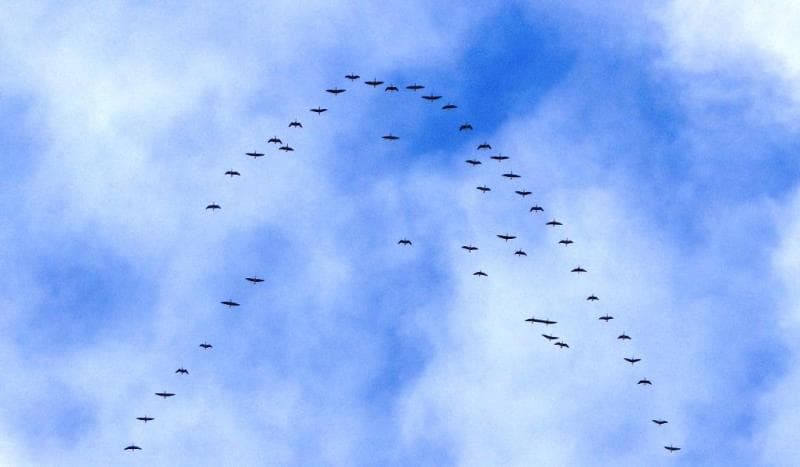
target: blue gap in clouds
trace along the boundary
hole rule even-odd
[[[28,110],[32,104],[31,100],[16,96],[0,95],[0,149],[0,173],[4,184],[17,182],[21,176],[29,174],[37,160],[36,155],[45,149],[49,138],[39,129],[38,133],[30,126],[31,120]]]

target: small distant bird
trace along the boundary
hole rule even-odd
[[[530,208],[530,212],[543,212],[544,210],[541,206],[537,205],[534,206]]]
[[[424,99],[432,102],[433,101],[440,99],[442,97],[441,95],[437,95],[430,94],[422,97]]]
[[[237,171],[233,170],[229,170],[225,172],[226,177],[227,176],[230,176],[231,178],[235,176],[240,176],[240,173]]]
[[[264,279],[258,278],[257,276],[253,276],[251,277],[247,277],[244,279],[254,284],[258,284],[256,283],[264,282]]]
[[[201,344],[198,346],[205,350],[207,350],[213,348],[213,345],[209,344],[205,342]]]
[[[465,245],[460,248],[467,250],[469,252],[471,252],[479,249],[477,247],[470,245]]]
[[[652,422],[660,426],[667,423],[669,422],[665,420],[661,420],[653,419]]]
[[[480,144],[477,147],[478,150],[487,150],[492,148],[491,145],[485,142]]]
[[[365,84],[370,85],[368,86],[376,87],[384,83],[383,81],[377,80],[373,78],[373,80],[369,81],[365,81]]]
[[[472,274],[476,276],[480,276],[487,277],[488,275],[488,274],[480,270]]]
[[[399,137],[394,135],[390,133],[390,134],[382,136],[383,139],[392,141],[400,139],[399,138]]]
[[[560,222],[554,219],[550,221],[545,224],[552,227],[558,226],[560,226],[564,225]]]
[[[599,299],[598,297],[593,294],[586,298],[587,301],[598,301]]]
[[[282,140],[274,136],[268,140],[268,143],[282,144]]]
[[[587,271],[583,268],[579,266],[577,267],[572,269],[571,272],[580,273],[586,273]]]
[[[240,304],[234,301],[230,300],[225,300],[227,301],[221,301],[220,303],[229,307],[236,307],[240,306]]]
[[[465,124],[461,124],[459,128],[459,131],[466,131],[473,130],[473,126],[469,123],[463,123]]]
[[[516,236],[512,235],[510,235],[506,233],[507,234],[497,234],[496,236],[499,238],[503,239],[507,242],[516,238],[518,238]]]
[[[302,123],[296,120],[294,120],[287,126],[292,127],[296,127],[303,128],[303,127]]]
[[[136,450],[141,450],[142,448],[136,445],[130,445],[124,448],[125,451],[130,451],[132,452]]]
[[[154,394],[165,399],[169,397],[175,396],[175,394],[174,393],[164,392],[158,392]]]
[[[449,103],[442,107],[442,110],[449,110],[456,109],[457,107],[456,105]]]
[[[631,340],[631,337],[627,335],[627,334],[623,332],[623,334],[619,335],[618,338],[620,340]]]
[[[316,113],[319,115],[328,110],[329,109],[325,108],[317,107],[318,108],[313,108],[309,110]]]
[[[606,315],[603,316],[598,318],[600,320],[604,320],[607,324],[610,320],[614,319],[614,317],[606,314]]]
[[[569,345],[563,342],[557,342],[553,345],[556,345],[562,348],[569,348]]]
[[[142,417],[136,417],[136,419],[145,422],[143,423],[147,423],[149,421],[155,420],[154,419],[153,417],[144,416]]]
[[[651,384],[653,383],[649,380],[645,378],[638,381],[637,384],[653,385]]]
[[[481,165],[481,161],[473,159],[469,159],[465,161],[465,162],[473,166]]]
[[[337,95],[346,91],[345,89],[335,88],[337,87],[330,89],[326,89],[326,92],[336,95]]]
[[[291,152],[295,150],[290,146],[288,145],[283,145],[278,149],[287,152]]]
[[[475,188],[485,193],[492,190],[488,187],[484,185],[485,186],[480,186]]]
[[[573,241],[567,238],[568,239],[563,239],[558,242],[559,244],[563,244],[563,245],[567,246],[574,243]]]
[[[517,250],[514,254],[518,256],[527,256],[527,253],[524,251],[520,249],[521,250]]]
[[[182,374],[187,375],[189,374],[188,370],[182,367],[180,368],[179,368],[174,372],[177,374]]]
[[[249,152],[245,153],[246,155],[255,158],[262,157],[265,155],[262,153],[257,152],[253,151],[255,152]]]
[[[208,210],[217,210],[222,208],[218,205],[219,204],[214,203],[207,205],[205,209]]]
[[[628,362],[632,365],[642,360],[640,359],[642,358],[636,358],[630,357],[632,358],[624,358],[624,360]]]
[[[410,240],[406,239],[402,239],[397,242],[399,244],[410,246],[412,245],[412,242]]]
[[[531,194],[532,194],[532,192],[525,190],[515,190],[515,193],[518,194],[524,198],[525,197]]]
[[[502,174],[503,177],[511,179],[518,178],[520,178],[520,175],[514,174],[513,172],[510,172]]]
[[[352,81],[354,81],[360,78],[360,76],[356,74],[352,73],[349,74],[344,76],[348,79]]]
[[[555,336],[544,334],[541,335],[549,341],[550,341],[558,339],[558,338],[559,337]]]
[[[392,85],[387,86],[385,89],[386,92],[397,92],[399,91],[398,87],[392,84]]]
[[[509,159],[509,157],[508,156],[504,156],[500,154],[494,156],[490,156],[491,159],[496,160],[499,162]],[[489,149],[492,147],[488,145],[485,146],[489,146],[488,147],[484,149]]]
[[[675,447],[671,445],[667,446],[664,446],[664,448],[671,452],[673,452],[681,450],[681,448],[679,447]]]
[[[411,90],[416,92],[417,91],[425,88],[425,86],[419,85],[415,83],[415,84],[407,86],[406,85],[406,89]]]

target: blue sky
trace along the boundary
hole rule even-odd
[[[798,322],[797,291],[800,227],[797,160],[800,84],[795,5],[672,1],[589,6],[541,2],[486,4],[283,2],[192,7],[107,3],[88,5],[9,2],[0,17],[1,271],[0,364],[6,382],[0,392],[0,465],[632,465],[789,466],[797,464]],[[343,78],[349,72],[403,86],[416,82],[444,98],[433,105],[404,89],[395,96]],[[560,352],[522,320],[533,315],[559,320],[553,331],[572,346]],[[499,165],[474,148],[485,140],[510,159]],[[265,142],[275,134],[297,149],[286,155]],[[553,216],[566,224],[560,232],[543,226]],[[152,395],[162,389],[179,394],[166,402]],[[255,287],[242,280],[253,273],[266,279]],[[506,245],[494,235],[509,232],[519,237]],[[227,298],[243,304],[233,311],[218,304]],[[644,359],[633,368],[621,359],[634,354]],[[338,97],[323,92],[334,85],[349,90]],[[268,153],[258,161],[243,156],[254,149]],[[202,209],[213,200],[224,208],[212,214]],[[500,177],[508,169],[523,176],[515,182]],[[402,138],[389,144],[379,137],[391,131]],[[542,216],[527,212],[532,203],[546,207]],[[476,127],[470,134],[456,130],[466,120]],[[331,109],[320,117],[307,110],[318,105]],[[462,162],[472,156],[485,160],[478,168]],[[459,248],[467,242],[481,247],[469,255]],[[590,271],[581,277],[568,271],[579,264]],[[134,418],[146,414],[157,418],[145,426]],[[566,249],[556,243],[564,236],[577,242]],[[133,442],[144,449],[132,454],[121,450]],[[222,174],[230,168],[243,174],[233,181]],[[450,113],[438,109],[448,101],[460,106]],[[652,388],[634,384],[644,376],[654,381]],[[616,319],[605,325],[596,319],[607,312]],[[182,365],[192,374],[182,378],[172,372]],[[415,242],[409,249],[395,244],[402,237]],[[513,192],[520,188],[534,192],[523,200]],[[197,348],[204,340],[215,346],[206,353]],[[670,456],[666,443],[684,447]],[[297,117],[305,128],[286,128]],[[656,428],[652,417],[671,421]],[[623,330],[634,339],[617,342]]]

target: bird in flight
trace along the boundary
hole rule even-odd
[[[303,128],[303,127],[302,123],[296,120],[294,120],[287,126],[292,127],[296,127]]]
[[[245,153],[246,155],[254,158],[263,157],[265,153],[261,153],[253,151],[254,152],[249,152]]]
[[[145,422],[143,423],[147,423],[149,421],[155,420],[154,419],[153,417],[144,416],[142,417],[136,417],[136,419]]]
[[[583,268],[579,266],[577,267],[572,269],[571,272],[580,273],[586,273],[587,271]]]
[[[422,96],[422,98],[432,102],[439,99],[443,96],[439,95],[430,94],[428,95]]]
[[[459,128],[459,131],[472,130],[473,130],[473,126],[469,123],[463,123],[465,124],[461,124]]]
[[[268,140],[268,143],[282,144],[282,143],[281,139],[277,138],[276,135]]]
[[[406,86],[406,89],[411,90],[416,92],[417,91],[425,88],[425,86],[421,85],[419,85],[415,83],[415,84],[410,85]]]
[[[481,186],[477,187],[476,188],[484,193],[492,190],[488,187],[484,185],[485,186]]]
[[[207,350],[213,348],[213,345],[209,344],[205,342],[201,344],[198,346],[205,350]]]
[[[632,365],[642,360],[640,359],[642,358],[635,358],[631,357],[629,358],[624,358],[624,360],[628,362]]]
[[[456,105],[449,103],[442,107],[442,110],[449,110],[456,109],[457,107]]]
[[[230,176],[231,178],[235,176],[240,176],[240,173],[231,169],[231,170],[226,171],[225,174],[226,176]]]
[[[384,83],[383,81],[377,80],[373,78],[373,80],[369,81],[365,81],[365,84],[370,85],[368,86],[376,87]]]
[[[497,234],[497,237],[503,239],[507,242],[508,241],[516,238],[516,236],[510,235],[506,233],[507,234]]]
[[[481,161],[473,159],[469,159],[465,161],[465,162],[473,166],[481,165]]]
[[[546,334],[543,334],[541,335],[549,341],[550,341],[558,339],[558,338],[559,337]]]
[[[587,301],[598,301],[599,299],[598,297],[593,294],[586,298]]]
[[[541,206],[537,205],[531,207],[529,211],[530,212],[543,212],[544,210]]]
[[[227,301],[221,301],[220,303],[229,307],[236,307],[240,306],[240,304],[234,301],[230,300],[225,300]]]
[[[652,422],[660,426],[664,424],[668,423],[668,421],[659,419],[653,419]]]
[[[567,246],[574,243],[573,241],[567,238],[559,241],[558,243]]]
[[[383,139],[392,141],[400,139],[399,138],[399,137],[394,135],[390,133],[390,134],[382,136]]]
[[[264,282],[264,279],[258,278],[257,276],[253,276],[251,277],[247,277],[244,279],[254,284],[258,284],[256,283]]]
[[[515,252],[514,254],[518,256],[527,256],[527,253],[524,251],[520,249],[516,251]]]
[[[618,338],[620,340],[631,340],[631,338],[632,337],[628,336],[624,331],[623,334],[619,335]]]
[[[488,275],[488,274],[480,270],[472,274],[476,276],[480,276],[487,277]]]
[[[554,219],[546,223],[546,225],[554,227],[556,226],[560,226],[564,225],[560,222]]]
[[[467,250],[469,252],[471,252],[479,249],[477,247],[470,245],[465,245],[460,248]]]
[[[671,452],[673,452],[681,450],[681,448],[679,447],[675,447],[671,445],[667,446],[664,446],[664,448]]]
[[[280,150],[287,152],[291,152],[295,150],[290,146],[288,144],[280,147],[279,150]]]
[[[652,385],[652,382],[649,380],[645,378],[638,381],[637,384],[642,385],[640,384],[648,385]]]
[[[525,197],[533,193],[531,191],[523,190],[515,190],[515,193],[518,194],[524,198]]]
[[[489,145],[489,144],[485,142],[480,144],[477,147],[478,150],[486,150],[491,149],[491,145]]]
[[[563,342],[557,342],[553,345],[556,345],[563,349],[564,347],[569,348],[569,345]]]
[[[313,108],[309,110],[316,113],[318,114],[318,115],[328,110],[329,109],[325,108],[317,107],[318,108]]]
[[[344,76],[348,79],[352,81],[354,81],[360,78],[360,75],[354,74],[355,73],[351,73],[347,75]]]
[[[214,211],[215,210],[221,209],[221,208],[218,204],[214,203],[207,205],[205,209]]]
[[[504,156],[500,154],[494,156],[490,156],[491,159],[496,160],[499,162],[509,159],[509,157],[508,156]],[[492,147],[490,146],[486,149],[490,149]]]
[[[169,397],[175,396],[175,394],[174,393],[164,392],[158,392],[154,394],[165,399]]]
[[[411,246],[412,244],[412,242],[410,240],[406,239],[401,239],[396,243],[408,246]]]
[[[124,448],[125,451],[130,451],[132,452],[136,450],[141,450],[142,448],[136,445],[130,445]]]
[[[600,320],[604,320],[607,324],[610,320],[614,319],[614,317],[607,314],[603,316],[598,318]]]
[[[510,179],[519,178],[520,178],[520,175],[514,174],[513,172],[510,172],[502,174],[502,176]]]
[[[188,370],[182,367],[180,368],[179,368],[174,372],[177,374],[182,374],[187,375],[189,374]]]
[[[525,320],[526,322],[537,323],[545,324],[546,325],[557,324],[557,322],[545,319],[540,319],[533,317],[530,318]]]
[[[397,92],[399,91],[398,87],[392,84],[392,85],[387,86],[385,89],[386,92]]]
[[[337,95],[346,91],[345,89],[341,89],[336,87],[331,89],[326,89],[326,92],[336,95]]]

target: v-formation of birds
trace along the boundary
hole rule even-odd
[[[491,144],[485,141],[476,146],[476,156],[469,158],[464,162],[475,168],[483,164],[478,155],[493,149]],[[385,93],[399,93],[401,88],[393,84],[387,84],[383,81],[374,78],[363,83],[373,88],[382,86]],[[571,348],[566,340],[552,333],[541,333],[542,338],[563,350]],[[295,151],[293,147],[276,135],[266,140],[267,144],[276,146],[286,153]],[[558,322],[550,319],[534,316],[524,320],[532,325],[555,326]],[[497,238],[506,242],[514,241],[518,236],[505,232],[495,234]],[[349,90],[338,86],[324,90],[328,93],[338,97]],[[414,83],[404,87],[407,92],[416,93],[425,89],[424,85]],[[543,224],[548,228],[558,229],[563,228],[563,223],[553,218]],[[241,303],[229,298],[219,301],[221,305],[231,308],[239,307]],[[488,158],[500,164],[511,157],[498,152]],[[303,128],[303,123],[295,119],[288,124],[289,131],[298,131]],[[472,123],[464,122],[456,129],[460,133],[474,131]],[[541,215],[545,210],[542,206],[535,204],[528,209],[532,215]],[[429,102],[436,102],[443,96],[431,93],[420,97]],[[470,244],[460,246],[464,251],[471,254],[479,250],[479,246]],[[519,179],[523,176],[510,171],[502,173],[502,177],[511,180]],[[396,242],[402,247],[413,247],[413,240],[406,238],[402,238]],[[244,155],[257,159],[264,157],[266,153],[255,151],[244,152]],[[633,366],[642,361],[641,357],[631,356],[622,359]],[[176,396],[174,392],[162,391],[153,395],[166,399]],[[243,278],[250,283],[256,285],[266,280],[256,276]],[[318,106],[308,110],[320,116],[330,109]],[[389,132],[381,138],[390,142],[398,140],[400,136]],[[523,188],[513,191],[523,199],[533,193]],[[188,369],[181,367],[175,370],[175,374],[186,378],[190,374]],[[472,274],[479,279],[484,279],[490,276],[485,270],[478,270]],[[352,73],[344,76],[349,82],[356,83],[362,77]],[[230,169],[223,174],[231,178],[242,176],[238,170]],[[440,107],[442,111],[452,111],[458,108],[454,103],[448,103]],[[213,349],[213,345],[205,341],[198,346],[201,351],[209,351]],[[215,202],[211,202],[205,209],[213,212],[223,208]],[[569,271],[578,275],[589,271],[579,265]],[[653,384],[648,378],[642,378],[635,383],[640,386],[649,386]],[[566,248],[575,242],[566,237],[557,242]],[[484,194],[491,192],[492,188],[484,184],[475,188]],[[650,421],[658,427],[668,423],[666,419],[656,418]],[[146,415],[135,418],[146,424],[156,419]],[[630,341],[631,337],[624,332],[616,338],[621,342]],[[125,451],[135,451],[143,449],[134,443],[124,448]],[[605,314],[597,318],[607,323],[615,318],[611,315]],[[663,446],[668,452],[675,452],[681,449],[670,444]],[[518,248],[513,254],[519,257],[527,257],[527,252]],[[594,293],[585,298],[587,302],[596,302],[600,300]]]

